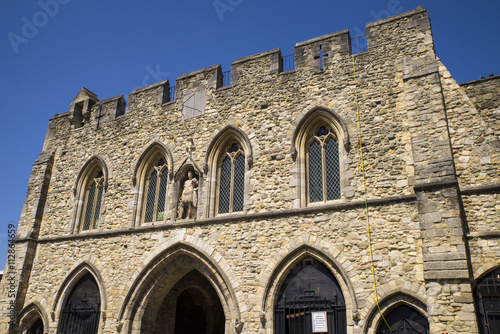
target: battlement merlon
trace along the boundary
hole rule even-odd
[[[278,48],[235,60],[231,66],[229,86],[223,88],[223,72],[220,64],[198,70],[181,75],[176,79],[175,94],[167,80],[132,91],[129,95],[128,101],[107,99],[100,103],[96,95],[84,88],[72,103],[69,114],[73,130],[89,122],[93,124],[92,128],[96,128],[105,121],[109,121],[124,114],[134,112],[148,112],[141,107],[146,104],[163,105],[178,100],[182,103],[183,99],[196,91],[205,90],[213,90],[275,79],[283,72],[283,58],[281,50]],[[434,49],[428,12],[421,6],[413,10],[366,24],[367,51],[362,53],[368,62],[372,56],[374,62],[390,53],[392,59],[405,58],[416,58],[435,53]],[[294,50],[294,69],[289,71],[288,75],[325,72],[333,70],[351,57],[352,49],[350,31],[347,29],[296,43]],[[104,104],[108,110],[103,112]],[[85,92],[86,96],[79,96]],[[108,106],[113,101],[113,106]]]

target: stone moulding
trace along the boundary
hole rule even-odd
[[[153,231],[157,231],[173,229],[185,226],[197,226],[209,224],[223,224],[237,220],[253,220],[271,218],[276,218],[302,215],[343,210],[348,209],[361,208],[365,206],[365,201],[355,201],[357,202],[340,203],[296,209],[280,210],[271,212],[255,213],[250,213],[242,215],[232,215],[221,217],[215,217],[193,221],[183,222],[165,225],[144,226],[133,228],[95,232],[90,232],[83,234],[76,234],[54,237],[41,238],[37,240],[30,238],[20,238],[15,240],[16,243],[26,242],[32,240],[38,243],[47,243],[81,239],[104,238],[112,236],[134,233],[147,233]],[[377,199],[370,199],[366,201],[367,206],[377,206],[390,205],[402,203],[416,203],[417,198],[414,194]]]

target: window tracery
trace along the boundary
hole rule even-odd
[[[104,175],[101,169],[100,169],[95,172],[93,177],[89,179],[87,186],[85,202],[85,208],[83,212],[85,212],[84,218],[82,226],[82,231],[92,230],[97,228],[99,219],[102,199],[104,187]]]
[[[252,165],[253,159],[253,154],[252,145],[246,134],[238,127],[232,125],[228,125],[217,134],[208,147],[205,162],[204,171],[206,175],[207,184],[205,212],[205,217],[212,217],[221,214],[241,213],[248,209],[246,203],[249,178],[248,173]]]
[[[313,205],[325,204],[329,202],[341,200],[345,196],[352,196],[352,192],[344,193],[343,187],[349,184],[348,174],[344,173],[348,167],[345,160],[346,155],[350,148],[349,135],[345,123],[334,111],[323,107],[314,107],[300,120],[292,139],[291,156],[296,162],[294,169],[297,174],[297,194],[296,205],[302,207]]]
[[[155,164],[151,167],[147,177],[145,188],[147,191],[145,192],[144,211],[143,215],[145,223],[164,220],[168,180],[168,167],[164,158],[159,158]]]
[[[218,212],[219,214],[243,211],[244,197],[245,158],[244,153],[240,146],[234,142],[227,146],[224,153],[221,156],[221,160],[219,168],[219,185],[218,208]]]
[[[325,125],[321,125],[313,133],[308,142],[307,159],[308,189],[309,203],[319,202],[324,202],[341,198],[340,187],[339,150],[337,138],[331,130]]]

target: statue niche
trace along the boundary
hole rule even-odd
[[[193,170],[189,170],[187,173],[187,177],[182,184],[182,180],[181,178],[180,195],[178,204],[177,215],[178,219],[192,219],[196,218],[197,209],[198,201],[198,187],[199,183]]]

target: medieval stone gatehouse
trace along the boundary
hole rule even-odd
[[[458,85],[435,54],[428,12],[421,8],[366,25],[367,50],[355,53],[347,30],[298,43],[291,59],[277,49],[236,60],[231,66],[230,83],[226,85],[220,65],[179,76],[174,86],[166,81],[133,91],[126,102],[123,96],[102,100],[84,87],[66,112],[50,119],[42,153],[34,165],[15,241],[16,265],[6,267],[1,285],[2,318],[1,333],[259,333],[263,334],[306,333],[500,333],[500,194],[500,77],[494,77]]]

